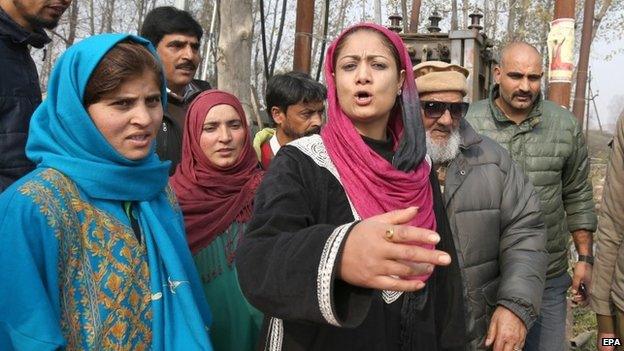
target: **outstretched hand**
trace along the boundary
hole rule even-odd
[[[347,238],[342,255],[339,273],[341,279],[353,285],[380,290],[403,291],[415,291],[424,287],[424,282],[417,280],[406,280],[399,277],[427,275],[432,272],[436,265],[448,265],[451,261],[450,255],[442,251],[423,248],[413,244],[434,245],[439,242],[440,238],[436,232],[426,229],[407,225],[417,213],[418,209],[414,206],[406,209],[393,211],[366,219],[356,225]]]

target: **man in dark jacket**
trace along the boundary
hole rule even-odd
[[[203,30],[197,21],[188,12],[167,6],[155,8],[146,15],[141,31],[141,35],[152,42],[156,49],[162,62],[167,82],[167,107],[157,139],[157,153],[162,160],[168,160],[172,162],[170,174],[175,173],[175,168],[181,159],[182,141],[186,112],[192,100],[200,93],[211,88],[209,83],[201,80],[193,79],[201,59],[199,51]]]
[[[492,138],[508,150],[513,158],[528,176],[537,191],[547,230],[547,248],[549,260],[540,316],[527,336],[526,350],[567,350],[568,343],[565,339],[566,295],[568,289],[572,284],[573,301],[584,304],[587,298],[582,287],[590,285],[593,261],[592,250],[592,233],[596,228],[597,220],[594,210],[592,187],[588,179],[589,168],[586,147],[581,129],[571,113],[554,103],[541,99],[542,57],[534,47],[525,43],[518,42],[508,45],[501,53],[501,64],[493,70],[496,83],[488,99],[477,102],[471,106],[466,118],[478,132]],[[574,267],[573,280],[568,274],[568,251],[570,231],[579,255],[579,260]]]
[[[527,331],[537,319],[544,285],[547,257],[545,249],[546,235],[537,195],[533,187],[504,149],[491,139],[479,136],[464,119],[469,104],[462,101],[467,91],[466,78],[469,72],[461,66],[437,61],[427,61],[414,67],[414,75],[421,102],[421,113],[426,132],[427,150],[438,176],[464,282],[467,312],[466,325],[469,350],[492,348],[496,351],[522,349]]]
[[[11,184],[34,168],[33,164],[26,158],[25,149],[30,119],[32,114],[41,101],[41,94],[36,67],[34,62],[30,55],[29,46],[40,48],[51,41],[42,28],[52,29],[56,26],[60,18],[71,2],[70,0],[0,0],[0,193]]]

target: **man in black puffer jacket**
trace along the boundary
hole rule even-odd
[[[36,67],[34,62],[30,55],[29,46],[40,48],[51,41],[42,28],[54,28],[71,1],[67,0],[48,1],[44,0],[0,0],[0,192],[34,168],[34,164],[26,158],[25,149],[30,119],[32,114],[41,101],[41,94]]]
[[[421,101],[422,120],[426,130],[428,156],[432,159],[442,190],[449,222],[455,243],[467,301],[466,331],[469,341],[466,348],[470,350],[485,349],[491,345],[493,350],[519,350],[523,348],[527,331],[537,319],[544,286],[547,263],[545,226],[541,215],[539,198],[533,186],[505,149],[489,138],[478,135],[464,119],[469,104],[462,102],[467,89],[466,78],[469,72],[462,67],[437,61],[423,62],[413,68]]]

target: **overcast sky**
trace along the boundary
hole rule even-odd
[[[609,123],[614,124],[619,114],[616,110],[621,110],[624,106],[624,53],[618,53],[610,60],[605,60],[605,56],[613,52],[618,49],[624,49],[624,39],[618,38],[610,42],[602,41],[597,42],[592,45],[592,53],[590,59],[590,70],[592,73],[592,87],[595,95],[597,92],[596,103],[600,118],[603,124]],[[592,115],[592,126],[597,125]]]

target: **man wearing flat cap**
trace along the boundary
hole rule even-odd
[[[466,331],[470,341],[467,349],[473,350],[491,348],[496,351],[522,350],[527,331],[538,317],[548,257],[545,250],[546,235],[537,194],[528,179],[511,159],[507,151],[491,139],[477,134],[464,118],[469,106],[462,99],[466,95],[468,71],[460,66],[437,61],[426,61],[413,68],[421,105],[421,115],[426,131],[427,150],[438,176],[462,274],[466,304]]]

